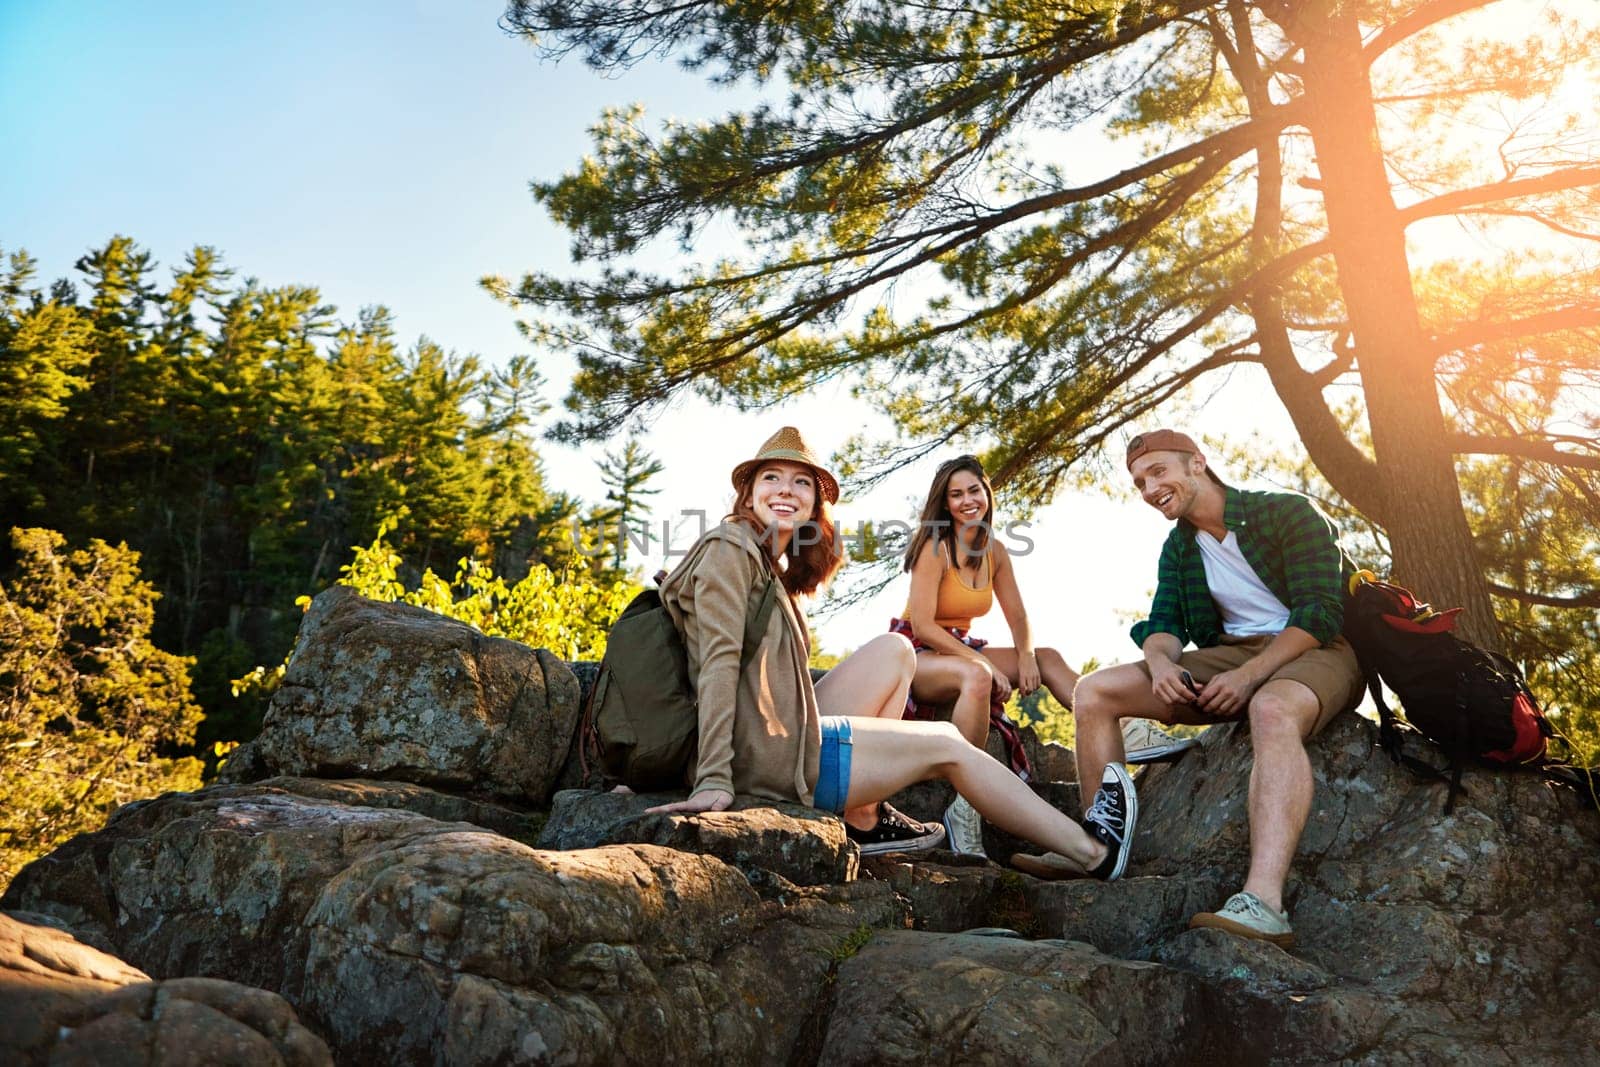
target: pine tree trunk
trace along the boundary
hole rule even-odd
[[[1463,607],[1460,630],[1469,639],[1496,649],[1501,643],[1485,579],[1467,524],[1435,378],[1433,356],[1420,324],[1400,220],[1391,194],[1378,135],[1367,63],[1362,55],[1359,26],[1340,0],[1312,0],[1298,6],[1293,32],[1305,47],[1305,90],[1314,107],[1309,120],[1322,186],[1337,276],[1354,337],[1378,472],[1381,513],[1373,516],[1387,530],[1393,551],[1395,579],[1437,605]]]

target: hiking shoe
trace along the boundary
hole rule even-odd
[[[1287,913],[1273,910],[1252,892],[1242,891],[1232,895],[1218,912],[1195,914],[1188,925],[1193,929],[1202,928],[1219,929],[1246,938],[1268,941],[1282,948],[1292,947],[1294,939]]]
[[[1132,779],[1122,764],[1114,762],[1107,765],[1102,776],[1101,785],[1084,817],[1083,824],[1088,831],[1108,848],[1107,858],[1090,873],[1093,877],[1108,881],[1120,878],[1128,861],[1137,815],[1137,799]]]
[[[942,823],[947,836],[948,847],[954,852],[987,858],[983,848],[982,820],[979,814],[966,799],[958,795],[943,815]]]
[[[1066,857],[1053,852],[1038,854],[1018,853],[1011,856],[1010,863],[1014,868],[1041,880],[1057,880],[1080,879],[1089,877],[1090,873],[1075,862]]]
[[[1178,737],[1168,733],[1157,723],[1150,719],[1135,718],[1122,721],[1122,731],[1126,756],[1124,761],[1129,764],[1142,764],[1172,761],[1183,752],[1199,744],[1198,737]]]
[[[856,843],[861,854],[866,855],[890,852],[924,851],[935,847],[945,839],[945,828],[937,823],[924,823],[910,818],[885,802],[880,805],[880,817],[876,826],[869,830],[861,830],[846,823],[847,838]]]

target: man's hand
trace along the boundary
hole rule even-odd
[[[995,669],[992,674],[992,688],[996,699],[1003,704],[1009,697],[1012,687],[1009,679],[1003,671]]]
[[[685,800],[656,806],[646,809],[646,813],[661,813],[682,812],[691,813],[728,810],[733,801],[733,793],[720,789],[709,789],[696,792]]]
[[[1208,714],[1219,717],[1232,717],[1244,712],[1251,697],[1261,683],[1242,667],[1215,675],[1206,683],[1195,703]]]
[[[1159,700],[1169,705],[1193,704],[1196,700],[1196,694],[1185,681],[1187,674],[1176,662],[1166,659],[1163,663],[1150,664],[1152,679],[1152,694]]]

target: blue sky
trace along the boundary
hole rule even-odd
[[[315,284],[348,320],[364,305],[383,303],[394,312],[402,341],[425,334],[447,348],[497,361],[526,350],[510,312],[476,288],[479,276],[565,266],[568,241],[532,201],[527,183],[571,168],[588,148],[586,130],[604,106],[643,101],[650,119],[711,116],[732,106],[733,98],[669,67],[641,66],[616,80],[601,78],[574,61],[550,65],[495,25],[502,6],[485,0],[244,4],[50,4],[0,0],[0,248],[30,250],[47,279],[68,274],[75,257],[119,232],[134,237],[170,267],[195,243],[216,246],[235,269],[268,285]],[[1126,658],[1136,652],[1124,633],[1146,602],[1165,525],[1134,500],[1070,494],[1034,516],[1035,551],[1018,565],[1038,644],[1055,644],[1073,661]],[[836,390],[765,413],[744,415],[685,400],[657,421],[645,442],[666,464],[655,503],[659,517],[698,507],[720,515],[728,504],[727,470],[783,422],[796,424],[825,452],[877,417]],[[822,623],[824,647],[844,651],[880,631],[907,595],[903,580],[867,609]],[[842,512],[847,521],[912,517],[930,470],[913,470]],[[594,498],[597,449],[573,450],[547,446],[546,471],[558,487]],[[565,363],[540,354],[554,401],[564,393]],[[999,612],[978,626],[981,635],[1009,644]],[[635,557],[648,573],[662,561]]]

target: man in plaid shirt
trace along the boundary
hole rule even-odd
[[[1249,793],[1251,864],[1244,885],[1219,911],[1195,915],[1190,926],[1217,928],[1288,947],[1294,938],[1282,901],[1283,886],[1312,802],[1313,776],[1303,742],[1362,699],[1362,676],[1353,651],[1342,636],[1344,564],[1334,525],[1304,497],[1290,493],[1241,491],[1221,482],[1189,435],[1163,428],[1134,438],[1128,445],[1127,465],[1142,498],[1175,525],[1162,548],[1151,615],[1130,632],[1144,660],[1096,671],[1081,679],[1074,694],[1079,781],[1098,782],[1107,763],[1125,759],[1120,721],[1137,716],[1167,723],[1206,724],[1249,717],[1254,760]]]

